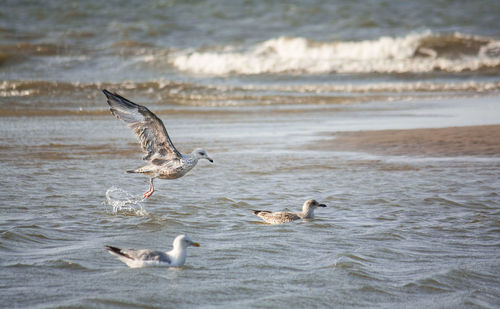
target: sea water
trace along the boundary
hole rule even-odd
[[[453,157],[376,155],[369,153],[314,150],[309,145],[327,143],[327,132],[495,124],[499,123],[500,58],[499,5],[496,1],[368,1],[317,1],[281,3],[270,1],[72,1],[4,1],[0,7],[0,278],[0,298],[5,308],[106,307],[174,308],[213,307],[471,308],[495,308],[500,305],[499,248],[500,161],[497,156]],[[203,146],[215,162],[202,161],[182,179],[155,181],[155,194],[143,201],[150,179],[124,171],[144,165],[138,142],[131,131],[109,113],[101,88],[112,90],[151,109],[162,118],[175,145],[184,153]],[[179,269],[157,268],[131,269],[106,252],[103,245],[169,250],[174,237],[185,233],[202,247],[189,249],[185,267]],[[309,197],[329,205],[316,211],[315,220],[274,226],[262,224],[251,209],[298,211]]]

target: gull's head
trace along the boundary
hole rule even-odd
[[[313,199],[310,199],[306,201],[305,202],[303,205],[303,210],[304,212],[308,212],[309,210],[313,210],[319,207],[326,207],[326,205],[324,204],[322,204]]]
[[[212,163],[213,163],[213,160],[210,158],[205,150],[200,148],[198,148],[194,150],[193,153],[196,157],[198,159],[206,159]]]
[[[176,248],[180,247],[185,248],[189,246],[200,247],[200,244],[196,242],[193,242],[188,236],[184,235],[180,235],[175,238],[173,243],[173,247]]]

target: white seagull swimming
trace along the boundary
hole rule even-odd
[[[314,210],[319,207],[326,207],[326,205],[318,203],[316,200],[310,199],[303,204],[302,211],[297,213],[293,212],[274,212],[263,210],[252,210],[254,214],[261,218],[266,222],[272,224],[278,224],[285,223],[301,219],[310,219],[314,217]]]
[[[188,237],[184,235],[178,235],[173,242],[173,249],[167,252],[157,251],[146,249],[122,249],[111,246],[105,246],[106,249],[113,255],[117,256],[119,260],[123,262],[132,268],[137,268],[147,266],[159,266],[180,267],[184,265],[186,259],[187,247],[190,246],[200,247],[199,243],[194,242]]]
[[[107,98],[111,113],[119,119],[123,120],[132,130],[140,141],[142,150],[147,154],[142,158],[150,163],[138,169],[127,171],[129,173],[141,173],[150,177],[150,186],[148,191],[144,193],[143,198],[149,198],[154,192],[153,178],[168,179],[175,179],[183,176],[193,168],[197,163],[199,159],[206,159],[213,163],[213,160],[209,157],[204,149],[198,148],[193,151],[189,154],[181,154],[173,144],[161,119],[159,118],[146,107],[136,104],[117,94],[104,89],[103,91]]]

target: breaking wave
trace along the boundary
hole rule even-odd
[[[218,47],[211,50],[182,50],[172,53],[168,59],[169,63],[179,70],[197,74],[218,75],[240,74],[244,75],[259,74],[316,74],[339,73],[393,73],[462,72],[487,70],[500,71],[500,41],[489,38],[456,33],[439,35],[428,31],[423,33],[412,33],[402,37],[381,37],[375,40],[320,42],[301,37],[281,37],[271,39],[245,49],[233,46]]]

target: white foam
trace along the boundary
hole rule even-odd
[[[143,200],[142,196],[135,196],[128,192],[122,189],[113,186],[106,191],[106,200],[108,205],[112,207],[112,213],[116,214],[119,213],[131,213],[135,215],[144,216],[148,215],[146,210],[141,203]]]
[[[500,66],[500,56],[497,52],[499,41],[493,41],[483,46],[478,54],[453,58],[439,56],[437,52],[425,46],[421,46],[423,39],[437,37],[428,31],[423,33],[414,33],[401,37],[381,37],[375,40],[334,42],[318,42],[299,37],[294,38],[282,37],[270,39],[245,50],[236,51],[237,47],[231,46],[219,47],[213,51],[205,51],[182,50],[172,53],[168,60],[173,66],[182,71],[187,71],[198,74],[218,75],[239,74],[288,73],[297,74],[316,74],[336,72],[341,73],[406,73],[410,72],[417,73],[431,72],[436,70],[450,72],[474,71],[482,68]],[[461,34],[455,34],[451,37],[458,40],[473,40],[485,39]],[[419,57],[415,56],[417,52],[421,53]]]

